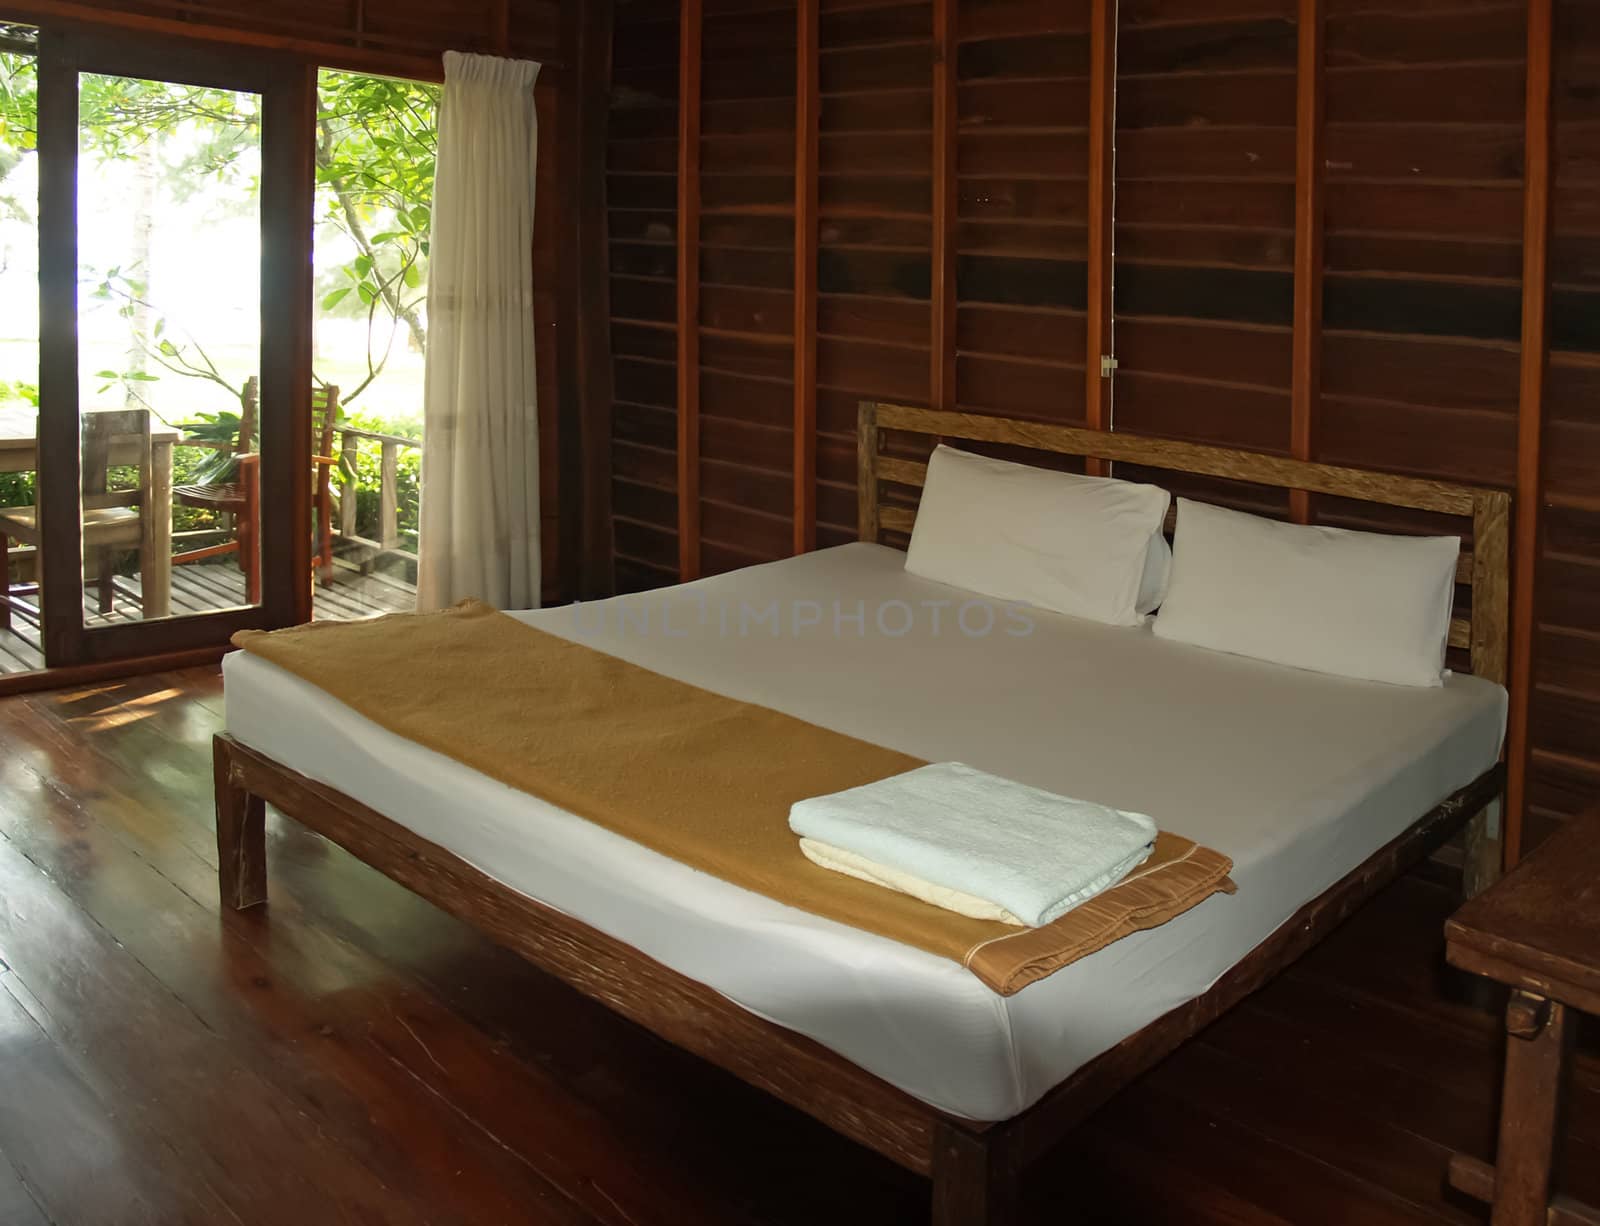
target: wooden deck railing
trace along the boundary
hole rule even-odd
[[[357,501],[352,485],[340,490],[336,535],[342,540],[374,550],[374,556],[390,555],[416,562],[416,550],[402,548],[399,527],[398,481],[400,452],[404,449],[421,450],[422,440],[352,427],[335,427],[340,439],[341,458],[345,472],[354,472],[362,442],[377,442],[380,450],[380,476],[378,530],[376,539],[357,534]]]
[[[360,535],[357,530],[358,500],[353,486],[335,487],[338,506],[335,535],[338,540],[363,547],[370,552],[362,559],[364,570],[379,556],[394,556],[415,563],[418,555],[414,549],[403,548],[399,525],[399,455],[402,450],[422,450],[422,440],[349,426],[335,426],[335,433],[339,436],[342,466],[346,472],[354,473],[362,443],[377,443],[380,451],[380,476],[378,530],[376,538]],[[231,449],[234,444],[224,441],[184,438],[179,445],[211,450]],[[224,526],[175,533],[174,539],[213,537],[230,531]],[[14,561],[21,551],[13,549]]]

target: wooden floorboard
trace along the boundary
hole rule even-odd
[[[35,1015],[45,1012],[35,997],[21,988],[13,975],[0,980],[0,1032],[6,1036],[0,1059],[0,1140],[22,1191],[0,1221],[37,1221],[71,1222],[196,1223],[228,1220],[228,1206],[188,1169],[182,1155],[136,1120],[123,1118],[73,1070],[71,1058],[44,1029]]]
[[[220,681],[214,668],[130,679],[0,701],[0,1223],[383,1223],[718,1224],[921,1223],[928,1193],[920,1182],[577,996],[291,823],[271,822],[272,905],[244,915],[218,912],[210,809],[209,738],[221,723]],[[1483,1213],[1444,1190],[1443,1162],[1453,1147],[1488,1156],[1498,1086],[1498,1021],[1471,1003],[1439,958],[1450,893],[1412,877],[1397,884],[1287,976],[1240,1007],[1099,1114],[1029,1177],[1030,1221],[1321,1226],[1483,1222]],[[1565,1178],[1572,1191],[1600,1201],[1600,1067],[1589,1053],[1577,1069]]]

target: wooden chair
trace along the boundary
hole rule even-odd
[[[260,597],[256,543],[259,509],[254,498],[255,484],[247,475],[255,463],[254,451],[259,403],[259,379],[253,375],[246,383],[241,399],[240,425],[237,436],[230,448],[225,445],[220,450],[230,450],[239,461],[231,480],[180,485],[174,488],[174,498],[177,505],[210,511],[231,517],[233,538],[220,544],[175,554],[173,564],[198,562],[229,553],[237,553],[246,582],[247,598],[252,604]],[[183,445],[198,445],[188,439]]]
[[[145,531],[145,503],[151,475],[152,455],[150,414],[143,409],[85,412],[82,429],[82,542],[86,553],[92,550],[97,558],[97,609],[102,615],[114,611],[116,559],[119,552],[142,547]],[[39,594],[39,584],[10,586],[10,549],[12,540],[38,549],[42,543],[36,506],[0,508],[0,574],[5,577],[0,597],[0,628],[10,628],[14,608],[37,618],[37,609],[22,602],[18,597]],[[130,489],[111,489],[110,472],[113,465],[136,469],[136,485]]]
[[[185,485],[174,488],[177,504],[231,515],[234,527],[234,540],[173,556],[174,563],[195,562],[228,553],[238,553],[246,585],[246,600],[252,604],[262,600],[258,537],[262,506],[258,452],[255,448],[260,382],[252,375],[241,399],[240,429],[234,450],[238,463],[235,481]],[[334,429],[339,411],[339,389],[332,385],[312,388],[313,505],[316,517],[317,550],[312,567],[324,587],[333,586],[332,539],[332,467],[338,462],[331,454]]]

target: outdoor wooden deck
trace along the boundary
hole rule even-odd
[[[315,586],[314,615],[317,620],[351,619],[414,609],[415,587],[385,573],[365,574],[350,564],[336,563],[333,587]],[[231,561],[173,567],[171,612],[176,616],[208,612],[244,604],[244,577],[235,564]],[[34,671],[44,667],[38,627],[18,614],[10,631],[0,630],[0,675]],[[89,626],[140,620],[139,580],[135,577],[118,579],[119,594],[115,611],[105,615],[98,614],[92,593],[85,602]]]

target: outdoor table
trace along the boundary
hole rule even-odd
[[[152,448],[150,482],[144,501],[143,535],[140,547],[140,564],[143,618],[148,619],[168,616],[171,608],[173,447],[179,439],[179,431],[156,420],[152,424],[151,436]],[[38,472],[37,412],[32,406],[12,404],[0,407],[0,472]],[[124,456],[112,451],[113,463],[135,463],[137,458],[130,453]]]

